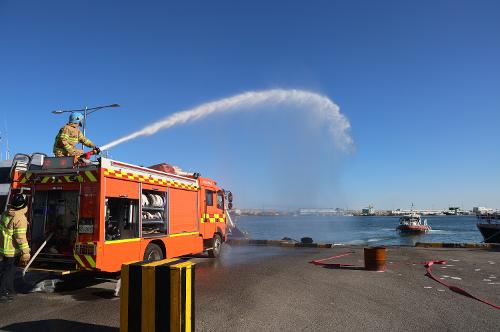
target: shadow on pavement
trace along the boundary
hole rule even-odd
[[[77,276],[63,278],[61,283],[58,283],[55,289],[56,292],[65,292],[88,288],[103,283],[103,280],[92,275],[81,275]]]
[[[74,332],[79,331],[88,331],[111,332],[116,332],[120,330],[117,328],[105,326],[71,321],[56,319],[51,319],[49,320],[45,320],[29,322],[17,323],[6,326],[0,328],[2,331],[23,332],[25,331],[30,332],[45,331],[49,332],[70,331]]]
[[[89,288],[87,289],[82,289],[75,292],[66,292],[61,294],[70,295],[73,299],[77,301],[90,302],[98,300],[119,300],[114,294],[114,290],[110,289],[99,288],[95,288],[91,289]]]
[[[322,266],[322,268],[329,269],[335,269],[352,270],[364,270],[369,271],[364,268],[366,267],[354,266]],[[372,272],[374,271],[370,271],[368,272]]]
[[[52,273],[38,272],[31,272],[22,277],[20,273],[16,276],[15,283],[15,288],[17,292],[26,294],[34,291],[37,292],[43,292],[48,293],[70,291],[90,287],[103,282],[99,279],[92,275],[84,274],[73,276],[69,276],[63,277],[50,274]]]

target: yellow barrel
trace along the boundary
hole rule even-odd
[[[385,271],[386,267],[385,258],[386,248],[382,247],[374,247],[370,248],[364,248],[364,255],[365,269],[373,271]]]

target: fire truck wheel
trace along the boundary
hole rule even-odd
[[[154,243],[150,243],[146,248],[144,255],[144,260],[147,261],[155,261],[163,259],[163,253],[160,247]]]
[[[215,258],[219,257],[221,252],[222,246],[222,240],[219,234],[215,234],[212,240],[212,249],[208,250],[208,253],[209,257],[214,258]]]

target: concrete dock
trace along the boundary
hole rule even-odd
[[[462,288],[479,297],[500,305],[500,251],[488,249],[449,249],[397,247],[387,249],[387,272],[373,272],[355,268],[363,266],[363,247],[336,247],[332,249],[253,246],[226,246],[221,259],[193,258],[197,264],[196,285],[196,329],[200,331],[277,331],[347,331],[360,330],[413,331],[417,330],[498,331],[500,324],[500,310],[451,291],[425,276],[425,270],[421,262],[428,260],[447,260],[447,265],[433,266],[433,272],[445,282]],[[0,327],[1,331],[119,331],[119,299],[111,297],[115,283],[99,280],[80,280],[80,282],[65,284],[66,290],[49,293],[19,294],[14,302],[1,305]],[[312,260],[341,254],[353,250],[353,255],[337,259],[337,263],[354,264],[354,268],[328,269],[307,263]]]

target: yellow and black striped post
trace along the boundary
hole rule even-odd
[[[165,331],[180,332],[195,330],[195,315],[194,304],[195,289],[194,285],[195,277],[195,263],[178,259],[167,259],[153,262],[137,262],[123,265],[121,272],[121,282],[120,299],[121,303],[120,314],[120,332],[148,331],[153,332]]]

